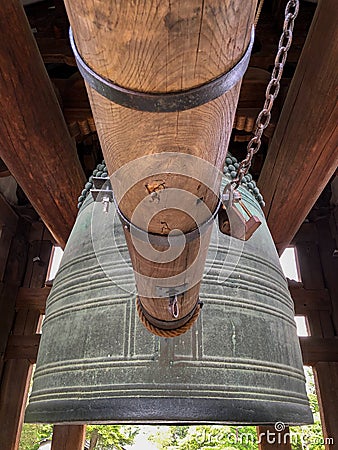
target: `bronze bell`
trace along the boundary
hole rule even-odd
[[[204,305],[199,317],[190,330],[181,336],[170,339],[155,336],[147,331],[140,322],[135,305],[135,283],[122,228],[112,203],[107,214],[89,194],[80,210],[64,254],[61,265],[48,300],[32,393],[26,415],[26,422],[59,423],[165,423],[188,424],[204,423],[221,424],[273,424],[279,421],[288,424],[303,424],[313,422],[306,393],[301,354],[294,319],[293,305],[274,245],[256,196],[243,186],[240,190],[245,207],[263,223],[246,243],[220,233],[218,227],[214,224],[199,298]]]

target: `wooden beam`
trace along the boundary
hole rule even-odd
[[[333,362],[329,363],[323,362],[318,362],[314,368],[314,372],[316,387],[318,390],[318,399],[322,425],[325,442],[325,450],[336,450],[338,441],[338,429],[337,424],[338,414],[337,410],[338,396],[338,362]]]
[[[311,334],[311,338],[301,338],[301,345],[305,364],[312,364],[314,368],[315,382],[318,399],[324,438],[326,439],[325,448],[327,450],[336,448],[338,419],[337,415],[338,389],[337,377],[338,371],[337,338],[335,334],[332,318],[332,303],[329,311],[312,309],[308,311],[307,317]],[[318,225],[321,221],[314,223],[303,224],[296,236],[298,261],[302,280],[305,290],[328,291],[330,299],[334,300],[334,291],[331,291],[333,284],[327,282],[332,272],[333,261],[324,257],[327,252],[327,246],[331,243],[326,229]],[[333,278],[337,284],[337,271]],[[332,255],[332,248],[330,254]]]
[[[35,334],[31,335],[13,335],[9,336],[8,342],[5,355],[5,360],[12,359],[27,359],[32,363],[36,363],[38,349],[39,347],[41,335],[39,334]]]
[[[5,362],[1,383],[0,398],[0,434],[1,450],[17,450],[24,418],[24,413],[26,405],[33,365],[31,359],[10,359]],[[25,338],[30,342],[30,336],[36,332],[39,322],[39,313],[26,311],[17,312],[15,323],[12,332],[20,338]],[[35,355],[38,350],[36,346],[34,346]],[[30,350],[27,345],[26,351]]]
[[[338,361],[334,362],[320,362],[315,365],[314,369],[315,381],[318,392],[319,407],[323,429],[326,450],[333,450],[337,448],[338,438],[338,411],[337,407],[338,401]],[[335,248],[335,243],[332,235],[330,231],[329,221],[329,217],[323,217],[316,221],[318,236],[319,252],[325,284],[328,289],[332,302],[332,313],[331,318],[333,323],[332,334],[338,335],[338,280],[337,276],[338,270],[338,259],[333,257],[333,252]]]
[[[6,200],[0,192],[0,225],[1,227],[5,227],[9,229],[14,233],[15,231],[18,219],[18,215],[16,213],[7,202]]]
[[[233,87],[216,99],[183,111],[177,105],[172,112],[149,112],[126,107],[112,102],[87,84],[88,94],[116,201],[124,215],[138,227],[149,232],[166,236],[174,229],[187,233],[203,223],[217,205],[219,188],[241,84],[239,80]],[[167,94],[191,89],[210,81],[228,71],[241,59],[249,45],[257,1],[224,0],[191,0],[157,4],[137,0],[134,5],[124,1],[116,11],[116,20],[100,13],[102,8],[96,2],[67,0],[65,3],[77,46],[82,57],[93,70],[124,88],[142,92]],[[170,322],[181,319],[181,326],[187,321],[198,300],[199,284],[202,276],[210,234],[209,229],[197,239],[187,241],[175,258],[161,261],[140,250],[129,232],[125,233],[134,272],[139,302],[145,312],[147,320],[158,326],[158,321]],[[185,288],[177,296],[177,316],[168,309],[168,299],[156,287],[161,285],[160,278],[174,279]],[[196,201],[194,215],[183,201],[188,195]],[[107,11],[116,9],[116,2],[111,0],[104,5]],[[134,13],[142,10],[142,19]],[[135,181],[128,186],[130,179]]]
[[[59,39],[50,37],[38,37],[37,35],[36,39],[39,50],[43,59],[45,63],[60,64],[66,64],[72,66],[76,66],[75,58],[70,46],[69,39]]]
[[[300,342],[303,358],[304,365],[309,365],[313,366],[319,362],[338,362],[338,337],[331,338],[327,338],[315,337],[310,336],[308,337],[300,337]]]
[[[51,450],[83,450],[85,441],[85,430],[87,428],[83,425],[55,425],[53,431],[53,436]]]
[[[19,361],[11,360],[6,362],[6,372],[8,376],[3,377],[0,394],[0,418],[1,420],[0,435],[1,450],[18,450],[22,425],[24,416],[24,412],[28,394],[30,380],[33,366],[28,360],[23,360]]]
[[[84,177],[76,152],[75,144],[70,137],[60,108],[31,31],[22,6],[18,0],[9,0],[1,3],[0,26],[4,35],[12,37],[0,44],[0,87],[2,94],[0,98],[1,117],[0,124],[0,155],[3,160],[59,244],[64,246],[75,220],[77,198],[82,189]]]
[[[288,245],[336,169],[338,161],[337,140],[338,106],[335,92],[337,80],[338,38],[338,12],[336,0],[326,0],[318,3],[315,15],[294,76],[278,123],[259,180],[259,185],[266,202],[266,214],[269,226],[277,247],[281,251]]]
[[[32,361],[36,360],[39,338],[36,334],[41,324],[41,315],[39,310],[21,309],[16,312],[15,318],[8,341],[7,354],[12,359],[7,359],[4,365],[1,382],[0,397],[0,434],[1,450],[17,450],[22,427],[33,365]],[[37,242],[32,242],[29,248],[28,257],[24,264],[18,265],[18,257],[14,262],[13,266],[16,279],[19,274],[24,286],[34,288],[41,287],[45,281],[51,249],[51,244],[42,240],[44,234],[42,230],[41,240]],[[25,241],[25,249],[27,252],[27,241]],[[13,303],[13,311],[15,304],[15,297]]]
[[[11,239],[8,257],[5,262],[6,266],[4,271],[3,282],[0,283],[0,381],[2,372],[4,358],[4,354],[7,344],[8,337],[13,326],[15,315],[15,304],[17,292],[19,287],[22,283],[24,276],[26,263],[28,255],[27,239],[27,223],[23,224],[23,221],[19,221],[16,232],[12,239]]]
[[[332,307],[330,297],[327,289],[307,289],[293,285],[289,285],[289,290],[295,306],[295,311],[296,315],[306,315],[310,311],[331,311]]]
[[[51,289],[50,285],[43,288],[23,288],[25,287],[20,288],[16,300],[16,310],[25,309],[33,309],[39,311],[40,314],[45,314],[46,301]]]

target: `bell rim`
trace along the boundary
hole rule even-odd
[[[39,404],[30,403],[26,410],[25,423],[79,424],[114,424],[157,425],[163,424],[190,425],[202,424],[215,425],[273,425],[277,423],[282,423],[286,426],[293,426],[313,424],[313,415],[308,405],[276,401],[264,402],[258,402],[254,400],[224,399],[212,399],[204,398],[196,399],[167,397],[155,398],[145,398],[126,397],[122,398],[85,400],[52,400],[43,402],[43,410],[39,408]]]

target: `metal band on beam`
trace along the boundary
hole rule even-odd
[[[196,239],[206,231],[213,223],[222,205],[222,199],[219,198],[216,208],[206,220],[191,231],[174,234],[163,235],[152,233],[140,228],[131,222],[123,213],[120,209],[118,204],[114,196],[109,177],[105,178],[93,177],[93,182],[94,188],[90,191],[95,202],[114,202],[115,208],[124,229],[132,234],[132,236],[144,242],[157,246],[168,247],[182,244],[181,238],[183,235],[185,244]]]
[[[149,314],[147,310],[144,307],[138,295],[137,297],[137,303],[145,317],[151,324],[158,328],[162,330],[173,330],[178,329],[188,322],[192,317],[195,313],[196,309],[199,307],[201,308],[203,304],[198,299],[196,303],[190,312],[185,316],[177,320],[170,321],[160,320]]]
[[[184,236],[185,244],[192,241],[196,239],[206,231],[213,223],[216,217],[221,206],[221,201],[220,199],[213,213],[201,224],[196,228],[191,231],[183,233],[183,232],[176,235],[174,233],[169,235],[162,235],[148,232],[138,227],[128,220],[122,212],[118,206],[116,202],[115,203],[116,210],[124,229],[129,231],[132,235],[134,237],[144,242],[149,243],[156,246],[169,247],[173,244],[175,246],[177,240],[178,245],[182,245],[181,236]]]
[[[249,61],[254,41],[254,27],[252,27],[250,42],[244,54],[237,64],[228,71],[220,76],[199,86],[189,89],[175,92],[161,93],[151,93],[127,89],[116,84],[112,81],[96,73],[82,58],[76,46],[71,27],[69,31],[70,41],[80,73],[88,84],[95,90],[103,96],[113,102],[125,107],[142,111],[153,112],[174,112],[187,110],[207,103],[219,97],[234,87],[242,78],[248,66]]]

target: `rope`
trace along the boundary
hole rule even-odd
[[[256,29],[257,24],[259,20],[262,9],[264,2],[264,0],[260,0],[259,4],[256,11],[254,22],[254,26]]]
[[[138,314],[142,324],[148,331],[157,336],[166,338],[170,338],[177,337],[187,332],[197,320],[201,309],[201,305],[199,303],[197,306],[192,317],[185,324],[180,327],[176,329],[170,330],[164,330],[157,327],[150,323],[143,313],[140,302],[136,301],[136,305]]]

